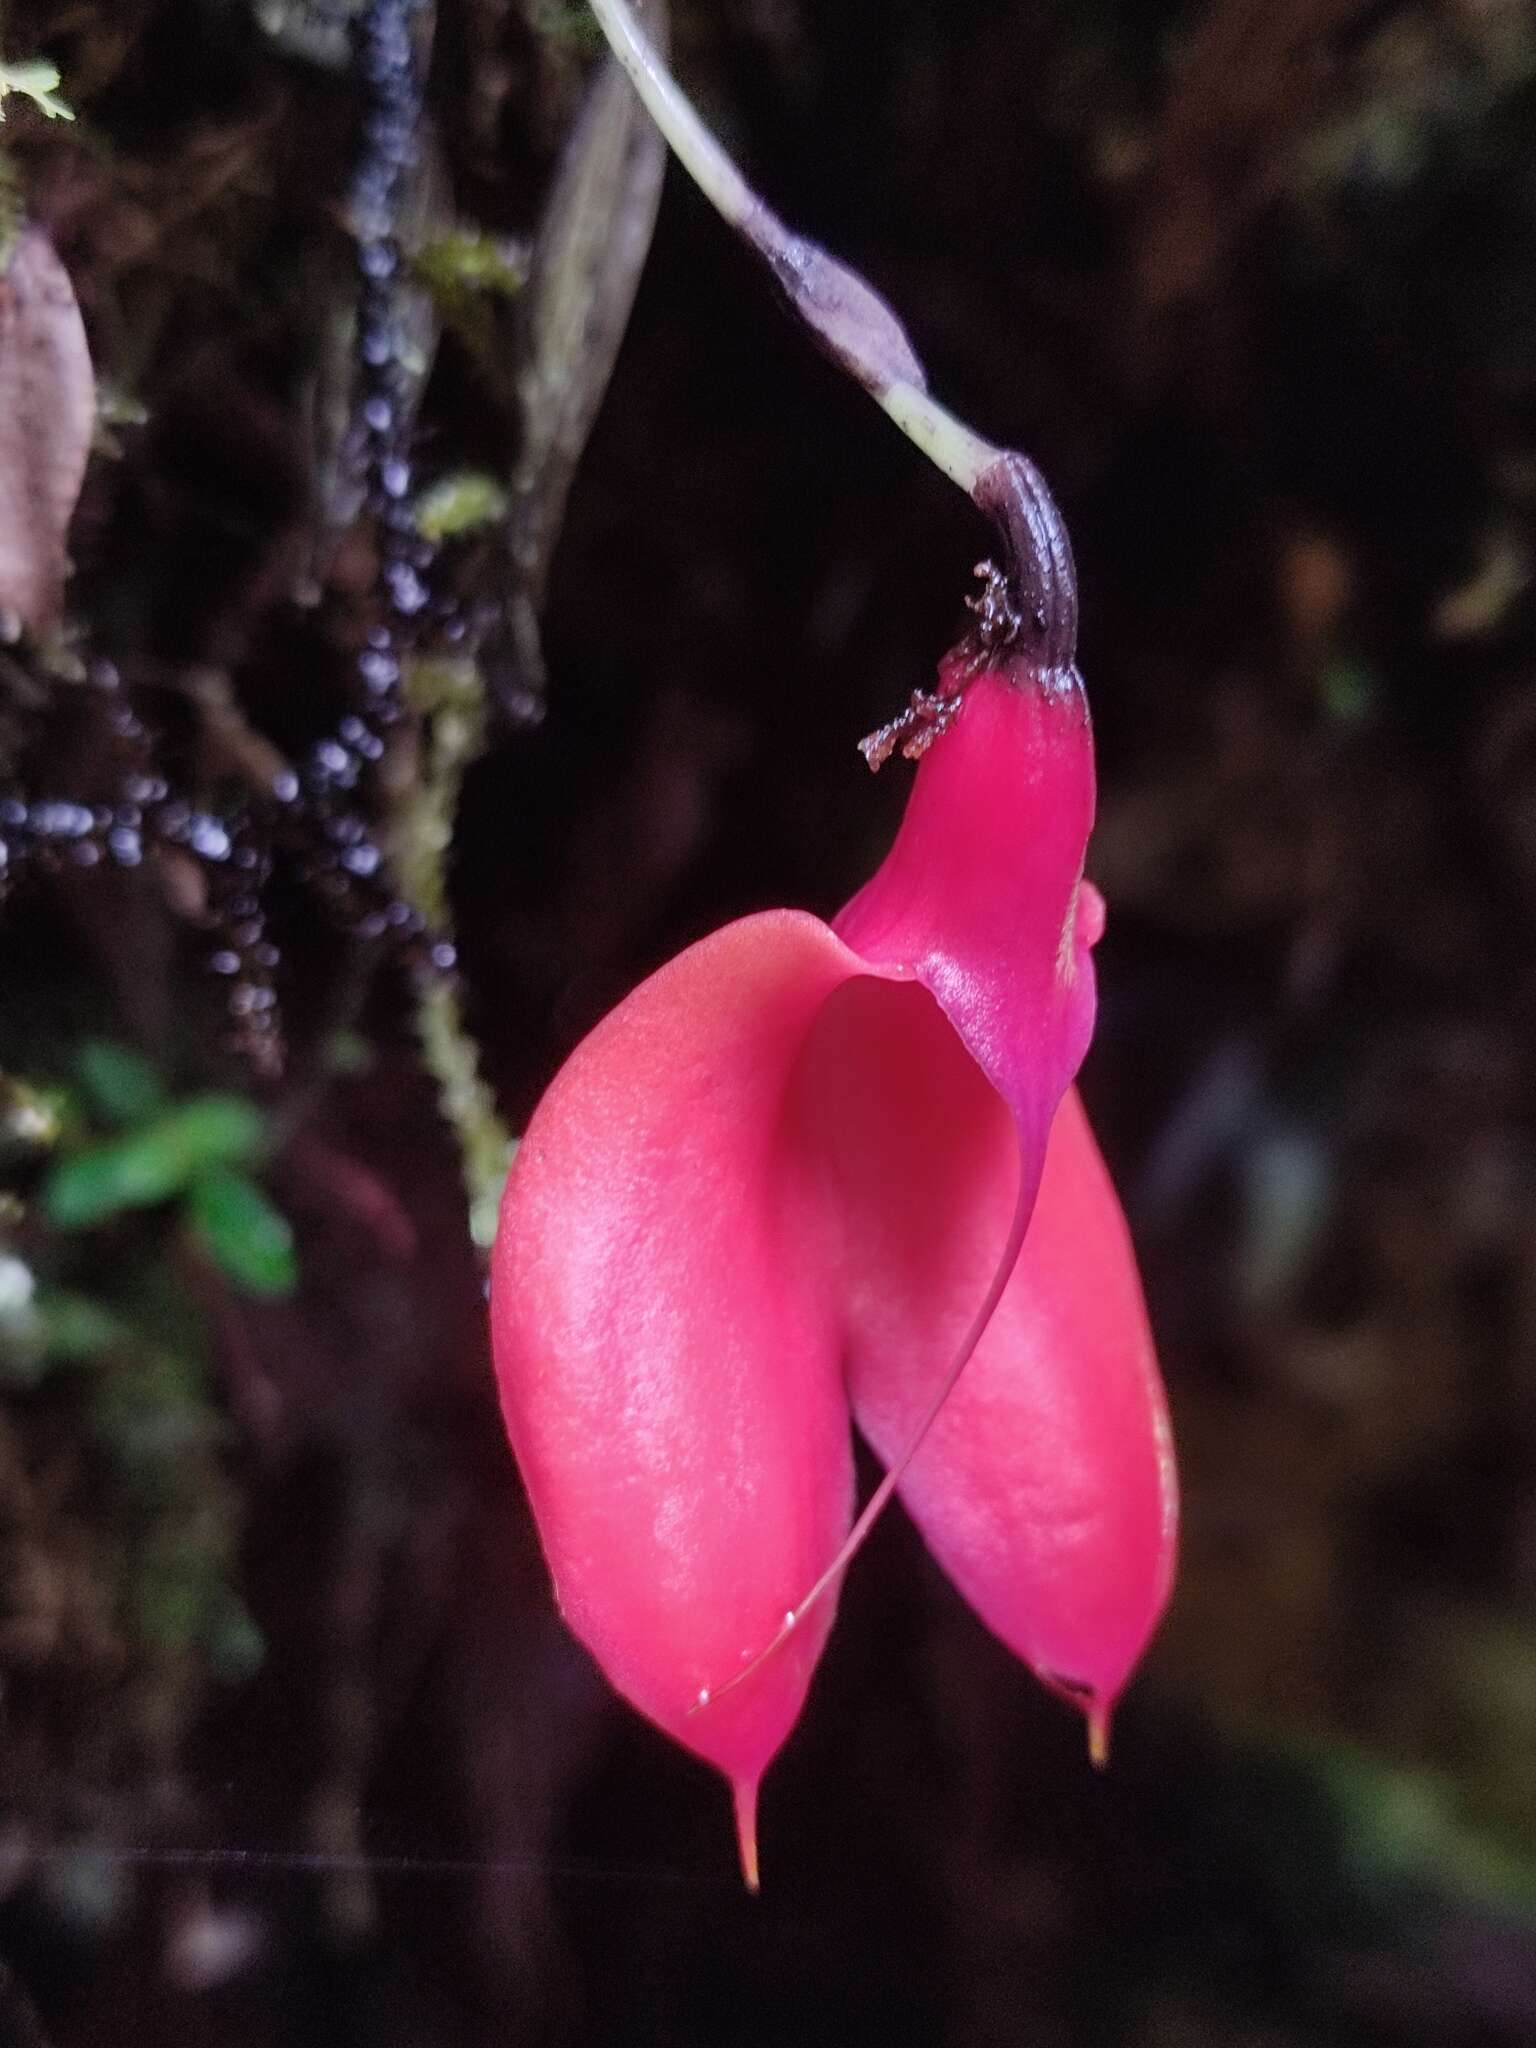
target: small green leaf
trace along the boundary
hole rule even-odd
[[[119,1128],[144,1122],[162,1111],[166,1100],[165,1088],[154,1066],[139,1053],[123,1045],[105,1041],[91,1041],[82,1046],[75,1060],[76,1073],[90,1107],[100,1121]]]
[[[37,1299],[37,1315],[41,1349],[50,1362],[77,1363],[92,1361],[123,1345],[127,1334],[120,1318],[92,1297],[58,1289],[43,1289]]]
[[[212,1095],[193,1099],[150,1124],[107,1143],[86,1147],[56,1162],[43,1183],[43,1204],[51,1222],[63,1229],[86,1229],[126,1210],[155,1206],[184,1191],[197,1176],[215,1166],[246,1164],[259,1153],[263,1136],[263,1119],[255,1106],[236,1096]]]
[[[414,258],[413,271],[431,299],[439,318],[482,363],[491,359],[498,349],[498,315],[500,308],[522,289],[527,279],[527,250],[499,238],[470,231],[456,231],[429,240]]]
[[[188,1177],[206,1167],[247,1164],[259,1156],[263,1146],[264,1118],[255,1105],[242,1097],[226,1094],[212,1094],[188,1099],[166,1122],[166,1128],[173,1128],[187,1165]]]
[[[470,533],[504,518],[507,508],[506,494],[493,478],[482,472],[458,471],[441,478],[418,495],[413,508],[416,527],[423,537],[435,544]]]
[[[58,95],[61,78],[56,66],[41,59],[15,64],[0,64],[0,119],[4,118],[4,98],[17,94],[32,101],[47,118],[71,121],[75,118],[73,111]]]
[[[188,1212],[202,1245],[229,1279],[254,1294],[273,1299],[293,1293],[298,1277],[291,1226],[249,1176],[223,1167],[201,1174],[188,1190]]]
[[[415,271],[429,290],[441,298],[460,294],[490,292],[509,298],[521,289],[526,279],[526,256],[503,240],[471,230],[455,230],[428,240],[414,260]]]
[[[181,1155],[156,1126],[142,1135],[82,1150],[56,1163],[43,1184],[43,1206],[51,1221],[60,1229],[87,1229],[127,1209],[156,1205],[178,1192],[185,1178]]]

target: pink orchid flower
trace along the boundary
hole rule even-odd
[[[744,1873],[755,1890],[757,1786],[799,1714],[851,1552],[896,1487],[936,1558],[984,1622],[1049,1685],[1082,1707],[1101,1756],[1111,1709],[1166,1603],[1174,1555],[1175,1495],[1167,1422],[1138,1280],[1119,1206],[1071,1084],[1091,1038],[1102,902],[1082,871],[1095,798],[1090,724],[1078,673],[1070,553],[1036,471],[1010,455],[978,496],[1002,515],[1013,546],[1011,600],[996,573],[976,637],[942,665],[938,691],[865,746],[875,762],[901,740],[920,761],[899,835],[879,870],[830,925],[792,909],[747,916],[689,947],[626,998],[571,1055],[528,1125],[505,1195],[493,1266],[492,1325],[503,1410],[566,1620],[623,1696],[732,1782]],[[888,1470],[854,1528],[850,1416]]]

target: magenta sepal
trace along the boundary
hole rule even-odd
[[[850,1408],[941,1563],[986,1623],[1101,1731],[1168,1595],[1175,1502],[1166,1418],[1124,1220],[1075,1097],[1061,1106],[1091,1037],[1100,901],[1081,873],[1093,806],[1092,735],[1077,678],[1011,670],[970,679],[953,726],[926,751],[892,852],[832,926],[790,910],[741,919],[686,950],[618,1006],[571,1055],[533,1116],[508,1183],[493,1263],[492,1326],[504,1413],[565,1616],[621,1694],[732,1781],[747,1881],[756,1885],[755,1804],[760,1776],[794,1724],[832,1618],[852,1512]]]

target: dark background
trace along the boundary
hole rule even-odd
[[[894,1514],[854,1571],[808,1715],[765,1788],[763,1898],[739,1891],[720,1785],[614,1702],[557,1622],[498,1427],[454,1149],[413,1050],[409,962],[363,959],[318,913],[301,863],[273,881],[289,1078],[261,1084],[230,1053],[195,931],[155,876],[37,880],[11,896],[0,932],[0,1065],[12,1084],[69,1090],[78,1045],[103,1037],[150,1054],[172,1087],[257,1094],[276,1134],[266,1185],[297,1233],[297,1288],[265,1304],[186,1261],[174,1214],[64,1239],[38,1212],[39,1160],[6,1156],[21,1255],[125,1319],[106,1359],[8,1376],[0,1452],[0,1950],[21,1986],[6,2024],[57,2043],[951,2043],[980,2048],[1517,2044],[1536,2033],[1536,1135],[1530,1050],[1536,875],[1536,701],[1530,580],[1536,444],[1536,16],[1527,5],[1228,0],[1190,7],[972,0],[678,0],[676,67],[778,210],[864,271],[903,313],[938,394],[995,441],[1026,446],[1050,476],[1074,536],[1103,785],[1090,869],[1109,899],[1100,1031],[1083,1086],[1129,1208],[1169,1386],[1187,1505],[1179,1591],[1097,1779],[1075,1726],[980,1629]],[[631,324],[571,498],[543,621],[548,693],[536,722],[488,657],[492,733],[467,786],[451,866],[470,1021],[513,1129],[572,1044],[643,972],[726,917],[776,902],[831,912],[880,856],[908,771],[868,779],[853,742],[896,711],[955,635],[983,524],[800,337],[728,234],[672,170]],[[182,684],[191,669],[223,676],[254,728],[291,749],[326,731],[347,688],[336,619],[377,574],[366,514],[326,544],[319,608],[298,606],[332,472],[315,394],[352,290],[344,221],[357,95],[326,7],[87,0],[10,9],[5,55],[53,57],[78,124],[7,121],[13,174],[71,270],[102,381],[133,404],[93,463],[74,533],[76,632],[134,681],[174,779],[219,802]],[[531,234],[593,50],[581,17],[531,0],[441,0],[428,94],[445,217]],[[489,373],[450,330],[425,382],[414,452],[422,473],[508,470],[518,437]],[[27,688],[5,678],[7,773],[58,790],[93,772],[78,691]],[[451,569],[478,602],[504,573],[494,537]],[[125,1451],[116,1386],[159,1448]],[[171,1391],[145,1374],[169,1346],[184,1365]]]

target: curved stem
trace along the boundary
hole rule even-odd
[[[926,390],[898,382],[875,398],[900,431],[955,484],[972,496],[1003,453],[982,439],[930,396]]]
[[[861,382],[905,436],[960,488],[972,494],[1002,453],[963,424],[928,394],[924,370],[896,314],[866,281],[818,245],[790,230],[755,192],[681,90],[638,22],[628,0],[589,0],[608,41],[675,155],[716,209],[769,266],[793,308],[833,359]]]
[[[759,201],[732,160],[706,127],[639,24],[627,0],[590,0],[590,5],[610,45],[658,128],[695,183],[730,225],[741,229]]]

